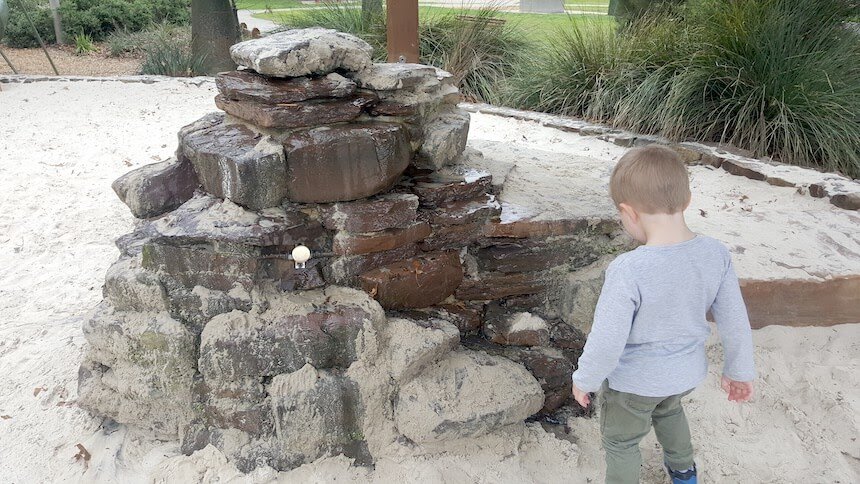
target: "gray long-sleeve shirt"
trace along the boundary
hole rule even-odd
[[[723,374],[736,381],[752,381],[755,377],[752,337],[746,309],[728,250],[718,240],[700,235],[688,241],[668,246],[642,246],[620,256],[609,265],[600,297],[595,312],[593,327],[572,378],[577,387],[586,392],[597,391],[606,378],[611,389],[643,396],[658,397],[680,394],[697,386],[706,378],[708,362],[704,345],[711,331],[705,315],[710,310],[716,322],[723,346],[725,362]]]

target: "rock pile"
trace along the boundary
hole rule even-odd
[[[176,159],[135,170],[114,182],[114,190],[139,219],[134,232],[116,241],[122,255],[105,276],[104,300],[83,328],[90,347],[80,371],[80,403],[96,413],[146,430],[160,438],[179,439],[188,454],[212,443],[246,471],[263,464],[284,470],[335,452],[368,462],[383,446],[402,438],[419,444],[478,436],[569,403],[569,377],[583,342],[582,333],[559,318],[560,312],[582,313],[583,304],[563,294],[592,294],[595,277],[575,278],[570,273],[613,250],[612,226],[577,220],[545,222],[507,219],[490,174],[469,167],[481,154],[465,149],[470,116],[456,107],[460,97],[450,74],[427,65],[371,63],[371,47],[356,37],[325,29],[304,28],[234,45],[232,58],[245,69],[218,75],[216,104],[224,113],[212,113],[180,130]],[[305,263],[290,257],[295,246],[309,247],[312,256]],[[558,291],[572,285],[581,291]]]

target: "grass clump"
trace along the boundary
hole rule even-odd
[[[204,59],[193,55],[191,47],[191,29],[186,27],[162,24],[140,36],[142,41],[138,48],[143,52],[144,58],[141,68],[141,74],[150,75],[161,75],[175,77],[188,77],[193,76],[202,71]]]
[[[77,34],[74,39],[75,51],[75,55],[87,55],[97,50],[94,44],[92,37],[86,34]]]
[[[464,95],[469,99],[486,102],[496,102],[502,84],[521,60],[532,43],[522,35],[515,21],[501,19],[498,10],[490,8],[469,11],[467,16],[455,10],[445,9],[424,9],[419,16],[419,42],[420,62],[442,68],[452,73]],[[369,15],[356,8],[328,2],[322,8],[304,11],[299,15],[283,16],[280,21],[288,28],[299,28],[321,26],[355,34],[373,46],[375,60],[384,62],[386,55],[386,15]]]
[[[860,178],[860,39],[842,24],[857,8],[842,0],[811,0],[800,2],[789,0],[698,0],[681,7],[646,15],[626,26],[621,34],[603,25],[576,26],[564,31],[555,46],[546,49],[542,55],[527,62],[506,91],[506,103],[519,107],[585,117],[644,133],[656,133],[675,139],[690,139],[728,143],[789,163],[815,166]]]

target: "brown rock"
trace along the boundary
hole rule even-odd
[[[406,135],[398,124],[373,122],[351,125],[343,125],[297,131],[288,136],[283,142],[287,159],[287,193],[290,200],[306,203],[323,203],[354,200],[371,196],[385,191],[392,187],[409,164],[411,153]]]
[[[480,199],[485,200],[488,193],[492,191],[492,178],[489,174],[482,172],[469,172],[462,174],[449,170],[432,173],[414,178],[412,190],[418,196],[422,206],[431,207],[436,207],[460,201]]]
[[[263,128],[294,128],[336,123],[350,121],[358,117],[366,106],[375,102],[376,97],[366,94],[361,94],[355,97],[333,100],[314,100],[297,103],[266,104],[255,101],[238,101],[229,99],[222,95],[216,96],[215,100],[216,106],[229,114]]]
[[[239,124],[225,124],[223,115],[211,114],[180,130],[177,158],[190,160],[204,189],[219,198],[228,198],[238,204],[255,210],[277,206],[286,195],[287,176],[283,148],[272,139]]]
[[[423,255],[416,258],[387,265],[361,275],[360,277],[362,288],[378,301],[383,307],[391,309],[428,307],[441,302],[453,293],[463,280],[463,270],[457,252],[451,251]]]
[[[531,348],[518,352],[517,356],[512,355],[512,359],[521,363],[539,381],[546,396],[542,412],[547,413],[557,409],[572,400],[572,385],[571,376],[576,367],[562,352],[552,348]]]
[[[471,245],[480,240],[483,236],[483,229],[486,222],[478,221],[470,224],[462,225],[442,225],[433,227],[432,233],[420,244],[421,249],[425,251],[433,251],[443,249],[457,249]]]
[[[458,301],[451,303],[444,303],[431,307],[404,311],[397,314],[409,319],[414,320],[419,323],[423,321],[432,321],[440,319],[454,324],[462,334],[472,333],[480,329],[483,321],[483,304]]]
[[[542,317],[526,312],[503,313],[490,316],[483,326],[484,335],[494,343],[503,345],[524,346],[546,346],[550,343],[549,325]],[[487,311],[489,316],[492,311]]]
[[[385,265],[408,259],[419,253],[418,245],[412,244],[387,251],[358,255],[340,257],[333,259],[324,271],[326,281],[331,284],[344,285],[358,285],[357,277],[361,274]]]
[[[429,211],[427,215],[431,224],[438,225],[455,225],[472,224],[478,222],[482,223],[501,216],[501,205],[495,201],[495,196],[488,195],[483,199],[470,200],[454,202],[437,207]]]
[[[708,153],[702,153],[701,163],[712,166],[716,168],[720,168],[724,159],[724,158]]]
[[[767,178],[766,175],[757,170],[750,164],[735,160],[729,159],[724,159],[721,166],[726,171],[737,176],[743,176],[755,180],[763,181]]]
[[[382,100],[368,108],[370,113],[372,116],[393,116],[408,117],[418,114],[419,108],[417,104],[410,104],[387,100]]]
[[[284,79],[264,76],[250,70],[219,73],[216,78],[216,84],[220,93],[227,98],[236,101],[253,101],[268,104],[276,104],[300,102],[320,98],[341,98],[350,96],[356,91],[356,85],[353,81],[334,73],[319,77],[304,77]]]
[[[466,278],[455,293],[457,298],[463,300],[493,300],[513,296],[539,293],[545,290],[552,282],[552,276],[546,272],[514,273],[513,274],[495,273],[487,273],[481,274],[480,278]]]
[[[830,200],[832,204],[840,208],[848,210],[860,210],[860,193],[855,192],[853,193],[848,193],[836,194],[831,197]]]
[[[401,246],[413,244],[427,237],[430,233],[430,225],[425,222],[414,222],[410,226],[400,229],[389,229],[382,231],[359,234],[347,232],[338,232],[335,236],[333,242],[333,252],[338,255],[356,255],[390,250]]]
[[[113,182],[112,187],[116,194],[131,210],[134,216],[138,218],[147,218],[157,216],[176,208],[190,198],[199,185],[199,181],[192,165],[188,160],[179,161],[173,159],[163,162],[144,166],[127,173]]]
[[[823,184],[814,183],[809,186],[809,193],[811,197],[818,198],[823,198],[828,195],[827,190]]]
[[[791,326],[826,326],[860,322],[860,301],[857,296],[860,292],[860,275],[859,276],[837,277],[823,281],[813,280],[771,280],[759,281],[749,280],[741,281],[741,289],[748,309],[751,326],[756,329],[773,324]]]
[[[573,350],[581,352],[584,346],[586,338],[584,334],[574,327],[562,321],[557,320],[551,324],[550,335],[551,345],[557,348],[564,349]]]
[[[583,219],[537,220],[528,218],[488,224],[485,228],[484,234],[488,237],[527,238],[536,238],[576,234],[590,228],[599,233],[609,234],[620,227],[618,221],[611,219],[606,219],[596,222]]]
[[[319,207],[321,221],[325,227],[331,230],[340,230],[357,233],[373,232],[393,228],[403,228],[411,224],[416,218],[416,213],[418,206],[418,199],[415,195],[407,194],[391,193],[368,199],[349,202],[343,202]]]

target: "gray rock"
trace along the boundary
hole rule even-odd
[[[284,459],[296,463],[312,461],[321,456],[339,453],[353,442],[363,440],[359,422],[360,406],[357,386],[347,378],[316,369],[309,363],[293,373],[275,376],[268,388],[274,417],[275,435],[280,448],[287,454]]]
[[[285,198],[287,179],[283,148],[269,136],[263,135],[242,124],[226,123],[223,115],[211,114],[180,130],[177,157],[191,161],[202,185],[206,191],[220,198],[227,198],[238,204],[256,210],[276,206]]]
[[[107,271],[103,291],[104,299],[109,300],[116,310],[145,312],[150,311],[159,312],[168,310],[169,304],[167,293],[155,274],[141,268],[139,256],[132,258],[123,258],[114,263]]]
[[[199,184],[194,168],[188,160],[178,161],[174,158],[163,162],[147,165],[129,172],[113,182],[112,187],[116,194],[130,209],[136,218],[147,218],[157,216],[174,209],[189,199],[193,195]]]
[[[451,323],[442,319],[434,318],[417,321],[401,318],[391,318],[388,322],[385,332],[385,343],[388,365],[393,379],[398,382],[408,382],[426,368],[457,348],[460,341],[458,328]]]
[[[543,408],[544,394],[539,383],[525,368],[504,358],[471,351],[456,351],[429,368],[400,389],[395,410],[395,423],[402,434],[415,442],[436,442],[485,435],[501,427],[522,421]]]
[[[403,63],[374,63],[366,69],[352,74],[352,79],[362,88],[380,91],[388,91],[404,89],[411,89],[421,86],[432,87],[440,84],[435,67],[421,64]]]
[[[240,101],[252,101],[269,104],[293,103],[322,98],[340,98],[350,96],[355,92],[356,83],[338,74],[334,73],[319,77],[307,77],[287,79],[266,77],[249,70],[228,72],[217,74],[216,83],[220,93],[229,99]]]
[[[258,305],[263,310],[249,313],[234,311],[214,317],[206,326],[201,335],[199,369],[208,383],[234,380],[246,377],[266,377],[296,371],[308,362],[316,368],[347,367],[357,358],[365,324],[381,327],[385,320],[382,308],[366,294],[356,290],[331,286],[324,291],[319,290],[300,293],[267,293]]]
[[[327,74],[337,70],[358,71],[370,66],[373,48],[366,42],[352,35],[325,28],[307,28],[290,30],[243,42],[233,45],[230,50],[233,60],[238,64],[254,70],[260,74],[277,77],[295,77]]]
[[[494,343],[503,345],[524,346],[545,346],[549,344],[550,340],[549,325],[544,319],[534,314],[526,312],[519,312],[511,314],[502,314],[489,319],[485,324],[484,329],[485,336]]]
[[[568,324],[586,334],[591,331],[595,308],[603,285],[605,270],[616,255],[607,255],[590,265],[567,275],[561,282],[553,298],[556,302],[557,310],[563,320]]]
[[[465,150],[469,129],[470,118],[469,113],[457,108],[452,108],[445,111],[424,127],[423,143],[419,149],[415,165],[420,168],[437,170],[456,161]]]

